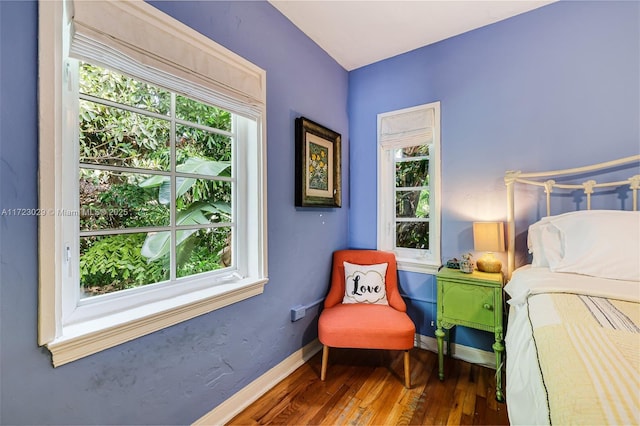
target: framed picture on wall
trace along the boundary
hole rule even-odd
[[[303,207],[341,207],[341,135],[304,117],[300,117],[295,119],[295,141],[296,145],[295,164],[295,205]]]

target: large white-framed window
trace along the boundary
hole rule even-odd
[[[40,163],[39,176],[39,343],[51,350],[54,367],[261,293],[267,281],[265,94],[266,72],[140,0],[128,1],[40,1],[39,53]]]
[[[440,102],[435,102],[424,105],[378,114],[378,249],[392,251],[396,254],[399,269],[434,274],[441,265],[440,247]]]

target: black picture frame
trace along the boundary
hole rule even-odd
[[[299,207],[341,207],[341,138],[340,134],[304,117],[295,118],[295,205]]]

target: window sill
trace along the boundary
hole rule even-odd
[[[46,345],[51,353],[54,368],[98,352],[215,310],[263,293],[264,285],[269,281],[265,279],[248,279],[244,282],[220,285],[149,304],[118,312],[111,315],[70,325],[64,326],[62,335]]]
[[[399,270],[426,274],[435,275],[438,271],[441,266],[439,263],[435,263],[420,261],[414,259],[408,258],[403,258],[397,257],[397,269]]]

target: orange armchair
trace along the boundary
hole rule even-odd
[[[394,253],[372,250],[340,250],[333,253],[333,265],[330,289],[324,303],[324,308],[319,317],[318,328],[319,339],[323,346],[321,380],[325,380],[330,347],[372,349],[404,350],[404,370],[405,386],[410,389],[410,361],[409,350],[414,347],[415,325],[406,313],[406,306],[398,291],[396,259]],[[345,261],[357,265],[370,265],[387,263],[385,286],[388,304],[352,303],[342,303],[345,292]]]

